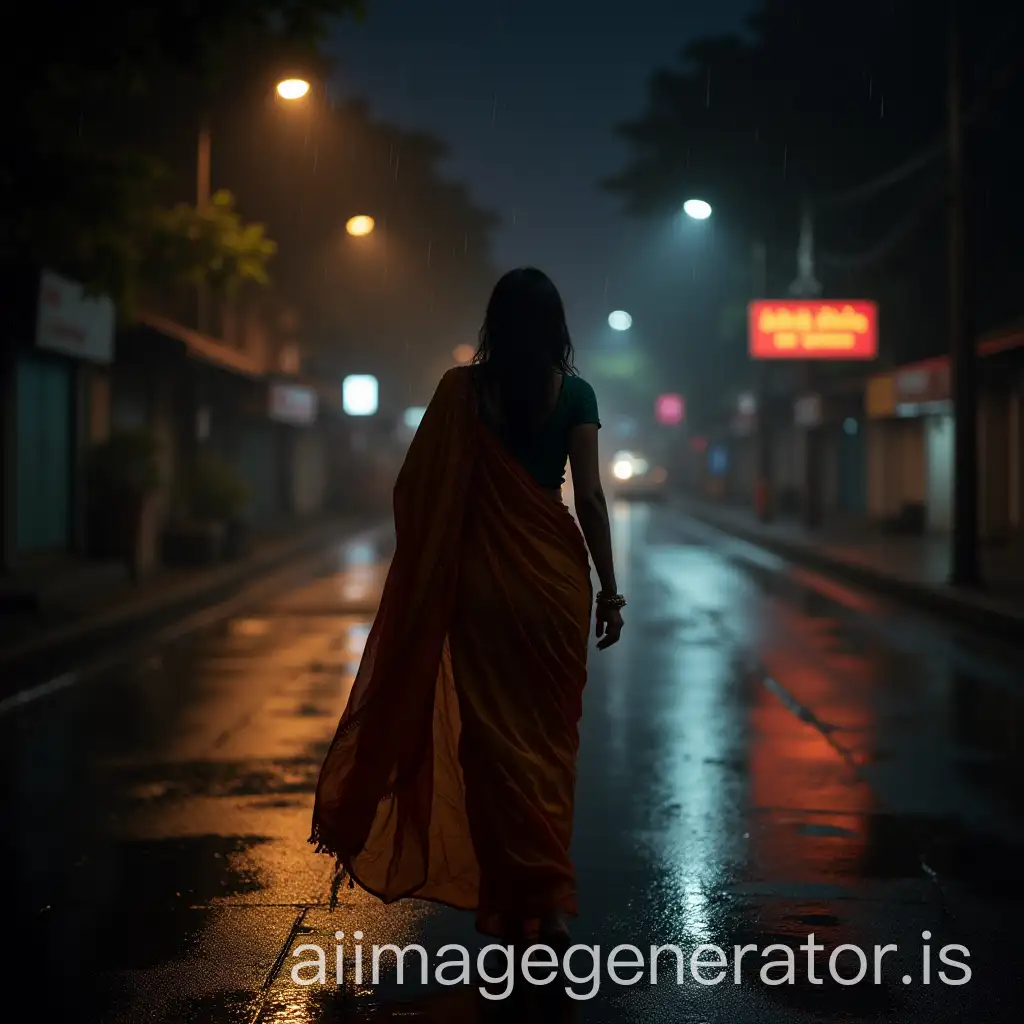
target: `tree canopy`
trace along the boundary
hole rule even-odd
[[[944,348],[944,242],[945,132],[949,58],[947,4],[926,8],[909,0],[844,0],[826,5],[814,0],[764,0],[741,34],[692,41],[681,49],[676,64],[653,73],[644,110],[616,129],[629,151],[623,168],[603,184],[633,217],[677,217],[686,197],[706,198],[738,261],[746,260],[751,240],[762,239],[768,246],[768,294],[783,295],[796,275],[796,249],[802,203],[809,199],[814,210],[817,274],[828,294],[857,294],[880,301],[884,357],[896,361],[932,354]],[[1024,227],[1024,210],[1015,198],[1024,164],[1018,133],[1008,132],[1024,107],[1018,42],[1013,39],[1021,19],[993,0],[979,0],[964,11],[967,101],[971,112],[970,146],[979,331],[1015,316],[1023,260],[1006,242]],[[742,354],[742,323],[734,318],[729,344]],[[750,296],[749,275],[742,282],[728,304],[742,303]]]
[[[214,285],[249,279],[261,280],[270,253],[257,225],[248,230],[226,200],[206,217],[208,225],[219,224],[222,230],[204,233],[205,247],[170,246],[169,231],[196,229],[198,224],[181,210],[168,209],[168,167],[157,150],[145,144],[154,98],[190,82],[192,98],[210,100],[227,87],[223,74],[240,46],[275,54],[280,62],[315,59],[317,42],[332,18],[362,10],[358,0],[211,0],[202,4],[158,3],[138,8],[96,0],[70,5],[41,0],[19,11],[17,36],[9,38],[0,74],[6,101],[8,137],[13,143],[0,170],[0,258],[9,263],[26,261],[53,266],[113,295],[123,306],[144,284],[145,273],[192,279],[204,267],[220,266],[222,272],[207,275]],[[220,257],[210,260],[210,244],[227,244]],[[160,253],[174,257],[167,266],[158,266]],[[191,253],[197,262],[185,265]]]
[[[334,104],[327,98],[331,67],[320,47],[331,19],[362,10],[357,0],[261,0],[253,4],[218,0],[183,7],[162,2],[139,11],[94,0],[58,12],[53,0],[43,0],[26,14],[26,44],[0,72],[16,102],[14,136],[24,140],[5,163],[0,180],[3,259],[32,259],[110,293],[125,308],[160,284],[166,296],[158,311],[187,318],[195,316],[194,286],[201,280],[223,290],[249,282],[273,286],[262,304],[287,321],[289,334],[314,346],[327,373],[336,374],[361,366],[419,394],[449,364],[453,346],[474,339],[485,297],[494,280],[489,247],[498,219],[445,174],[446,146],[433,137],[382,123],[361,103]],[[195,208],[199,126],[210,130],[214,201],[206,211]],[[275,97],[274,84],[297,73],[315,84],[309,96],[292,104]],[[374,216],[377,229],[365,239],[347,236],[345,222],[357,213]]]

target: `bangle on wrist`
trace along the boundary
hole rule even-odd
[[[596,595],[595,603],[602,606],[620,609],[626,605],[626,599],[621,595],[601,592]]]

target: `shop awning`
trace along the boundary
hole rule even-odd
[[[184,345],[190,357],[251,378],[260,378],[266,376],[266,368],[263,363],[247,353],[185,327],[173,321],[155,314],[145,313],[138,317],[140,323]]]
[[[914,363],[901,366],[887,372],[874,375],[868,379],[865,391],[865,405],[869,418],[887,418],[899,415],[917,415],[923,412],[945,411],[952,397],[949,355],[941,355]],[[979,358],[991,357],[1024,347],[1024,332],[1020,330],[980,339],[976,350]]]

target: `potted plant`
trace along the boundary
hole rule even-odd
[[[165,538],[165,547],[169,561],[207,564],[225,557],[237,557],[242,548],[241,516],[249,500],[249,489],[234,468],[211,451],[202,451],[195,459],[186,477],[179,503],[183,513]]]
[[[89,491],[91,499],[90,544],[94,554],[104,557],[125,559],[133,577],[139,574],[143,566],[152,560],[143,549],[146,536],[145,523],[153,508],[153,500],[160,486],[159,441],[152,432],[146,430],[117,431],[92,450],[88,471]]]

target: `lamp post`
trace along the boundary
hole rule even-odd
[[[773,517],[771,426],[769,416],[769,373],[767,361],[758,359],[755,374],[755,385],[757,408],[757,479],[755,487],[755,502],[758,518],[765,523]],[[806,199],[802,208],[797,260],[798,276],[789,288],[793,297],[812,298],[821,294],[821,286],[815,275],[812,206]],[[816,526],[819,516],[818,501],[817,438],[816,427],[807,427],[805,458],[805,521],[810,528]],[[754,300],[767,298],[767,248],[763,238],[753,243],[751,286]],[[694,220],[707,220],[712,214],[712,206],[704,200],[692,198],[683,203],[683,212]],[[803,381],[805,389],[810,392],[814,385],[813,363],[808,360],[804,367]]]
[[[196,205],[199,212],[209,209],[211,195],[211,161],[212,137],[208,119],[204,117],[199,130],[197,143],[196,184]],[[307,80],[299,78],[290,78],[278,81],[275,90],[281,99],[291,102],[302,99],[309,93],[311,86]],[[197,327],[201,334],[208,330],[208,291],[204,284],[199,287]]]
[[[759,519],[766,522],[772,518],[772,500],[771,487],[772,469],[770,427],[768,419],[768,375],[767,364],[762,360],[758,360],[755,369],[756,414],[757,418],[757,473],[755,487],[755,509]],[[765,298],[767,289],[767,251],[765,241],[758,239],[753,244],[751,252],[751,290],[753,299]],[[711,204],[701,198],[689,198],[683,204],[683,213],[692,220],[703,221],[709,219],[713,211]]]
[[[200,210],[209,206],[211,189],[211,132],[208,122],[204,119],[198,136],[197,155],[197,180],[196,184],[197,206]],[[302,99],[309,94],[311,87],[310,83],[304,79],[290,78],[278,82],[275,88],[277,95],[285,101],[292,102]]]
[[[769,414],[768,364],[764,359],[755,361],[756,425],[757,463],[755,489],[755,511],[760,521],[768,522],[773,518],[772,450]],[[767,246],[763,240],[756,240],[752,247],[752,265],[751,288],[754,300],[766,298],[767,289]]]

